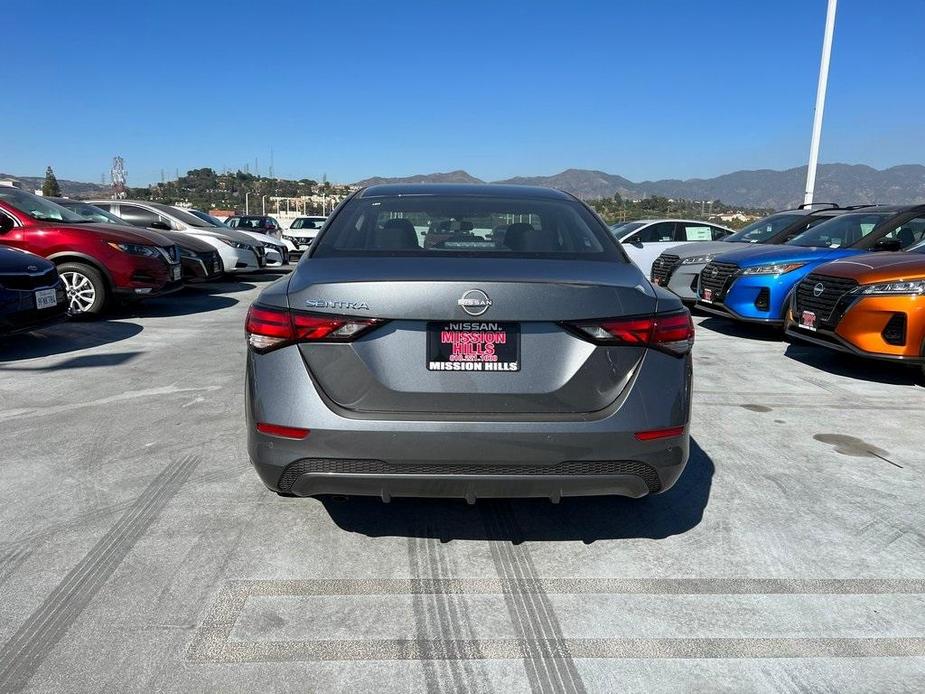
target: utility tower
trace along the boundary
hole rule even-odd
[[[120,156],[114,156],[110,174],[111,178],[112,196],[113,199],[124,199],[126,196],[126,172],[124,168],[124,159]]]

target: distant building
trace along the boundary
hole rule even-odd
[[[25,190],[24,184],[20,181],[16,179],[10,178],[0,179],[0,185],[4,186],[17,188],[20,189]]]

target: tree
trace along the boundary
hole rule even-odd
[[[48,197],[57,197],[61,195],[60,187],[51,166],[49,165],[46,170],[45,177],[42,187],[42,195]]]

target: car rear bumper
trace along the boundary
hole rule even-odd
[[[636,497],[669,489],[681,474],[689,455],[690,357],[678,358],[658,353],[643,361],[634,386],[619,406],[603,414],[591,413],[563,418],[544,416],[504,420],[501,415],[455,419],[423,413],[389,418],[349,415],[330,408],[310,379],[297,348],[286,348],[263,355],[248,354],[246,405],[249,457],[265,485],[276,491],[302,496],[331,493],[381,496],[434,496],[472,499],[482,497],[557,497],[575,495],[615,494]],[[297,441],[257,432],[258,422],[310,429],[306,438]],[[636,432],[682,426],[682,434],[649,441],[637,440]]]

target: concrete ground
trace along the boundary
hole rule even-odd
[[[779,342],[773,335],[698,317],[692,459],[677,486],[663,495],[637,501],[613,498],[502,502],[335,500],[281,498],[263,489],[247,460],[243,427],[243,318],[248,304],[270,277],[256,277],[151,301],[106,322],[61,325],[0,343],[0,691],[494,691],[749,692],[753,691],[912,692],[925,690],[925,389],[915,372]]]

